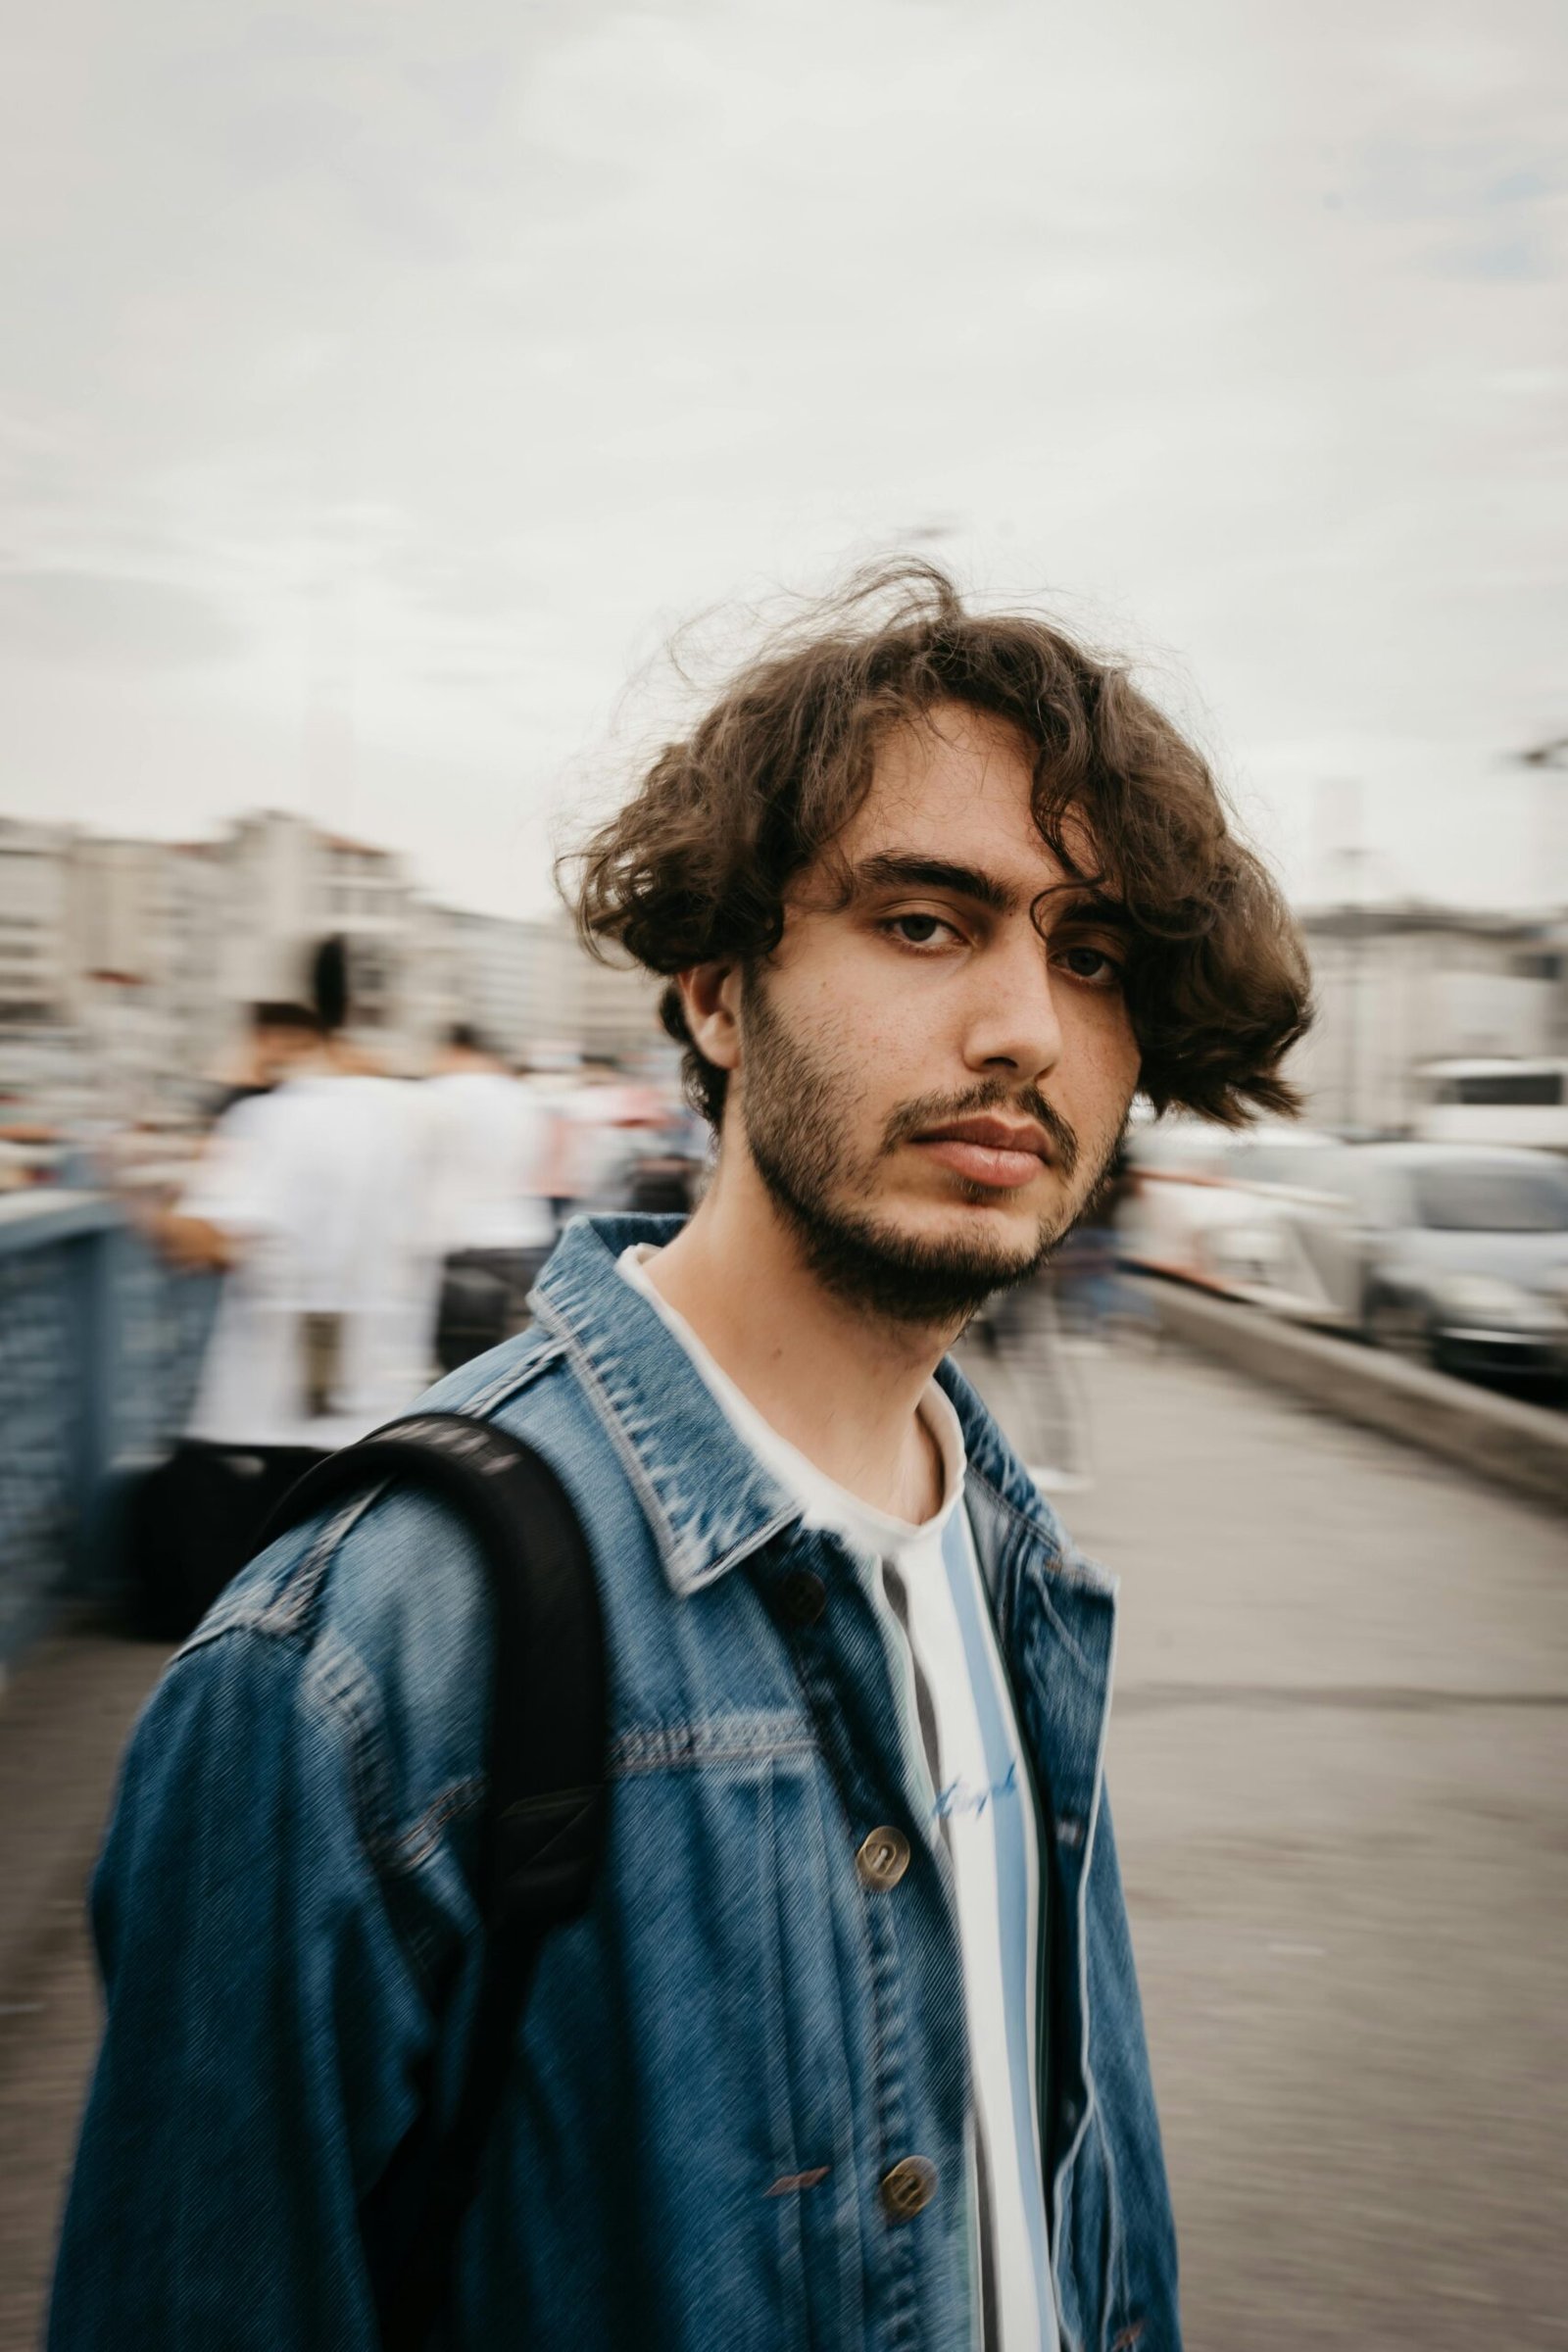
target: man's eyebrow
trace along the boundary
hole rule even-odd
[[[1020,902],[1017,895],[991,873],[946,860],[914,854],[877,853],[856,862],[852,874],[857,891],[894,887],[907,887],[943,891],[967,899],[998,914],[1011,913]]]
[[[1023,903],[1020,895],[987,871],[914,853],[876,853],[855,863],[852,879],[857,892],[888,888],[925,888],[962,896],[998,914],[1011,913]],[[1073,922],[1132,933],[1139,927],[1121,900],[1093,886],[1067,880],[1041,893],[1036,904],[1054,923]]]
[[[1060,892],[1059,920],[1090,924],[1130,934],[1137,932],[1139,926],[1126,905],[1117,898],[1090,887],[1075,888],[1067,884]]]

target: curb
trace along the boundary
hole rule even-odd
[[[1333,1414],[1425,1450],[1560,1512],[1568,1513],[1568,1417],[1299,1326],[1273,1319],[1265,1311],[1165,1281],[1141,1278],[1137,1287],[1157,1313],[1162,1331],[1196,1348],[1296,1394]]]

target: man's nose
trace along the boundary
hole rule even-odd
[[[977,1071],[1005,1071],[1030,1081],[1056,1066],[1062,1053],[1062,1034],[1053,989],[1048,949],[1031,924],[1004,945],[995,944],[990,954],[976,960],[964,1045],[966,1063]]]

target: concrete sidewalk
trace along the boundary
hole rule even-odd
[[[1081,1357],[1096,1483],[1059,1505],[1082,1544],[1121,1576],[1121,1632],[1108,1770],[1181,2237],[1186,2339],[1197,2352],[1472,2352],[1494,2344],[1537,2352],[1568,2344],[1568,1545],[1561,1517],[1213,1362],[1175,1350]]]
[[[0,2352],[20,2352],[34,2345],[52,2253],[61,2191],[98,2027],[97,1999],[85,1934],[84,1897],[119,1758],[136,1712],[167,1655],[167,1646],[120,1639],[101,1631],[81,1631],[42,1643],[0,1696]]]
[[[1568,1521],[1568,1413],[1546,1402],[1508,1395],[1362,1345],[1353,1336],[1322,1332],[1174,1280],[1145,1280],[1136,1286],[1168,1337],[1349,1421],[1421,1448],[1557,1511]]]

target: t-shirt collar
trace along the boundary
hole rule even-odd
[[[649,1302],[686,1352],[738,1435],[782,1488],[802,1504],[805,1525],[829,1529],[873,1554],[898,1553],[938,1540],[962,1495],[966,1462],[962,1431],[954,1407],[933,1378],[920,1401],[920,1414],[937,1443],[943,1473],[943,1494],[938,1510],[921,1523],[910,1522],[874,1505],[832,1479],[776,1429],[713,1356],[685,1318],[658,1291],[648,1277],[648,1266],[660,1254],[658,1245],[645,1242],[630,1244],[617,1257],[617,1271]]]

